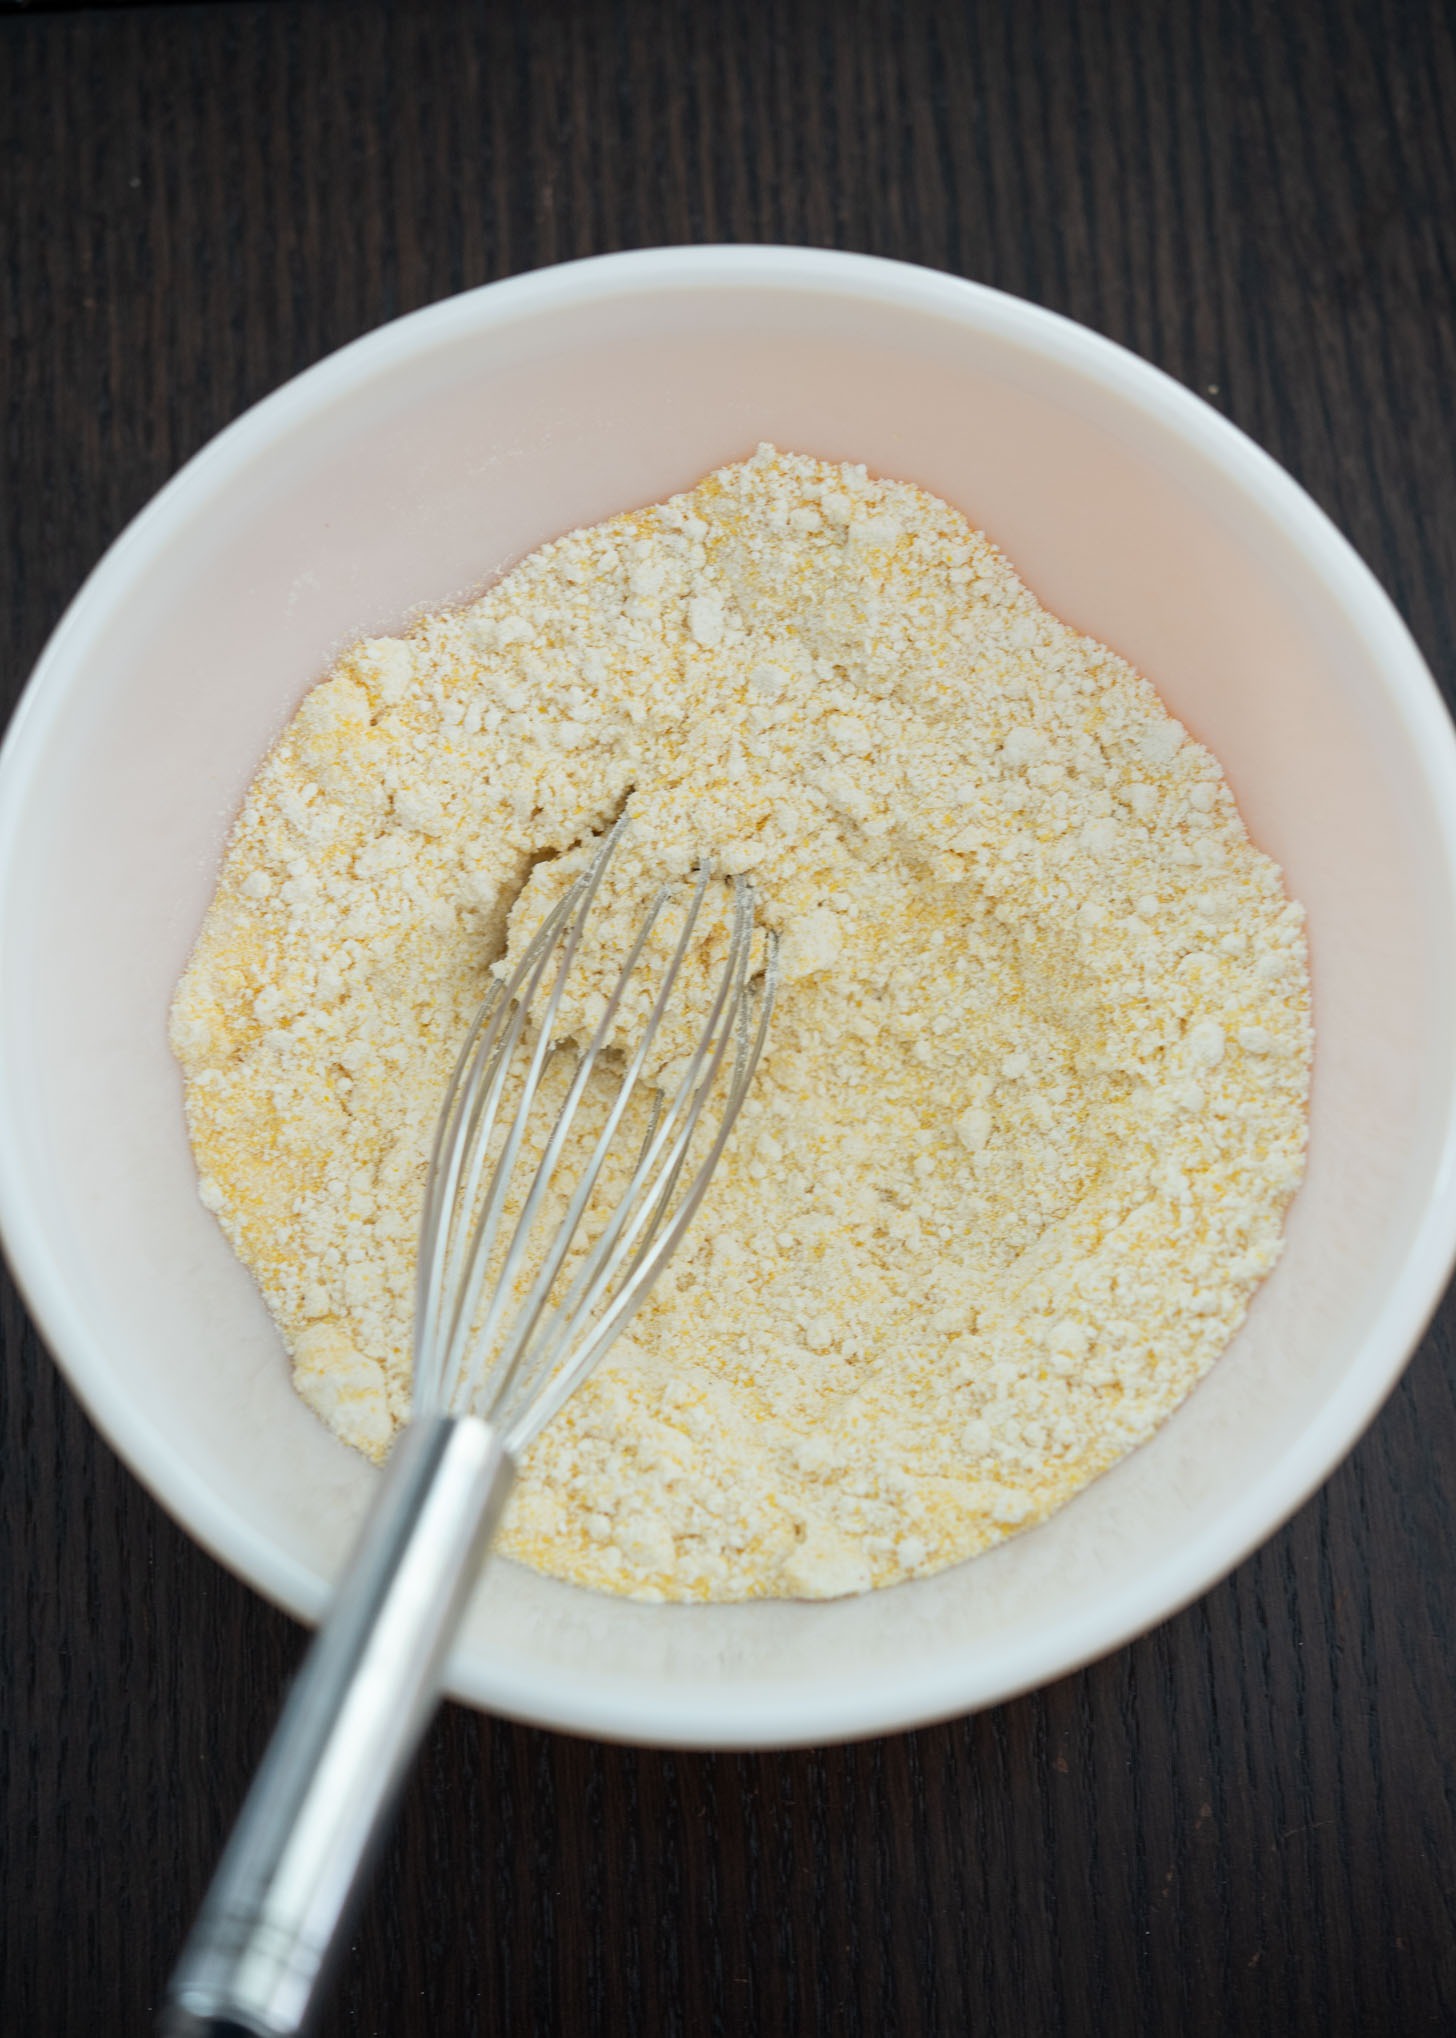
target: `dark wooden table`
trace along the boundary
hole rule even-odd
[[[1117,0],[451,5],[225,3],[56,13],[0,4],[0,668],[9,700],[98,553],[185,457],[273,385],[372,325],[450,292],[556,259],[653,242],[768,239],[872,250],[954,270],[1067,312],[1159,363],[1222,408],[1304,481],[1384,579],[1446,686],[1456,675],[1456,37],[1443,0],[1117,5]],[[868,1745],[780,1756],[672,1756],[575,1742],[452,1709],[437,1723],[325,2025],[329,2033],[916,2034],[1376,2034],[1456,2031],[1455,1423],[1449,1306],[1355,1457],[1265,1550],[1182,1617],[1089,1671],[1000,1711]],[[145,2032],[160,1983],[260,1750],[301,1633],[193,1547],[94,1435],[6,1289],[0,1527],[0,1749],[4,1796],[0,2030],[17,2038]]]

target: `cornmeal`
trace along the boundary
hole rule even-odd
[[[502,1540],[508,1553],[561,1578],[650,1600],[842,1595],[937,1571],[1043,1518],[1157,1427],[1222,1351],[1280,1250],[1281,1217],[1302,1173],[1311,1036],[1303,914],[1246,833],[1219,768],[1125,661],[1044,611],[991,542],[921,488],[766,447],[681,496],[543,546],[475,603],[350,649],[305,699],[249,790],[172,1017],[203,1198],[256,1278],[288,1346],[299,1392],[342,1439],[379,1459],[408,1415],[415,1240],[429,1139],[459,1042],[503,952],[516,952],[595,836],[625,805],[631,830],[607,877],[601,950],[586,957],[585,1023],[652,888],[705,855],[752,878],[762,921],[779,932],[783,982],[753,1091],[687,1241],[625,1336],[527,1454]]]

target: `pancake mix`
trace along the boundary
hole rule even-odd
[[[351,648],[303,701],[249,790],[171,1020],[203,1199],[256,1279],[284,1337],[299,1393],[346,1443],[381,1459],[408,1412],[416,1234],[432,1130],[459,1044],[502,956],[516,954],[610,819],[626,807],[631,830],[607,877],[603,937],[572,986],[585,1027],[656,884],[710,855],[721,873],[748,872],[781,946],[781,989],[760,1074],[692,1230],[632,1326],[526,1455],[499,1547],[554,1576],[645,1600],[844,1595],[942,1569],[1043,1518],[1158,1427],[1224,1349],[1280,1249],[1282,1217],[1303,1171],[1311,1039],[1303,913],[1246,832],[1219,767],[1124,660],[1044,610],[984,534],[919,487],[766,447],[681,495],[542,546],[477,601]]]

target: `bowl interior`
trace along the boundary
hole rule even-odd
[[[98,1418],[163,1500],[228,1563],[300,1613],[316,1613],[375,1477],[300,1407],[264,1308],[197,1198],[164,1022],[235,808],[268,741],[343,643],[475,590],[547,536],[684,486],[764,439],[925,483],[983,524],[1049,606],[1131,657],[1226,766],[1255,839],[1279,859],[1310,914],[1319,1032],[1311,1159],[1282,1262],[1233,1348],[1159,1436],[1044,1527],[941,1577],[848,1603],[682,1609],[616,1603],[497,1563],[480,1588],[451,1671],[460,1693],[542,1721],[649,1740],[719,1743],[831,1738],[983,1703],[1074,1665],[1194,1594],[1277,1522],[1330,1467],[1389,1385],[1436,1289],[1450,1231],[1453,1018],[1449,739],[1414,651],[1370,579],[1298,491],[1218,419],[1138,363],[1058,321],[982,291],[850,258],[780,260],[750,251],[614,259],[472,294],[375,335],[274,397],[195,462],[110,554],[54,640],[9,753],[0,876],[0,1093],[7,1244],[51,1342]]]

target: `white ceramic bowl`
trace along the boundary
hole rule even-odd
[[[280,1346],[253,1288],[198,1201],[164,1021],[236,806],[270,739],[343,643],[473,590],[550,535],[679,489],[763,439],[925,483],[986,527],[1049,606],[1130,656],[1226,765],[1254,838],[1280,860],[1311,918],[1318,1045],[1309,1176],[1291,1215],[1287,1252],[1234,1346],[1158,1437],[1043,1527],[942,1576],[850,1602],[654,1608],[597,1597],[501,1562],[488,1570],[450,1668],[457,1695],[522,1718],[613,1737],[687,1745],[785,1744],[865,1734],[982,1706],[1058,1675],[1149,1627],[1206,1588],[1272,1531],[1341,1460],[1392,1386],[1442,1288],[1456,1235],[1453,1140],[1456,745],[1429,674],[1378,585],[1307,495],[1214,411],[1112,343],[1026,304],[938,274],[839,253],[708,247],[608,257],[521,277],[433,306],[350,345],[255,408],[188,465],[115,544],[70,608],[39,664],[0,760],[0,1221],[13,1265],[47,1340],[100,1427],[162,1502],[228,1566],[302,1618],[317,1616],[375,1477],[294,1400]]]

